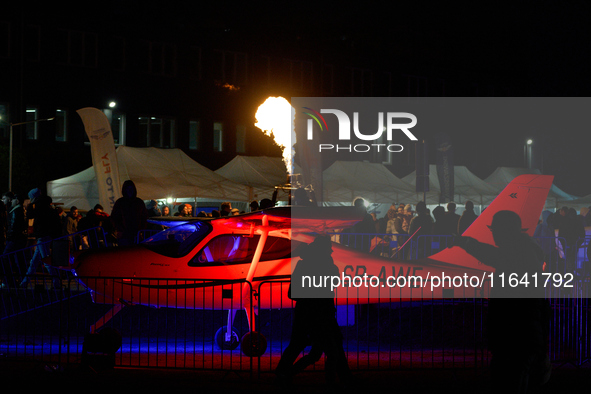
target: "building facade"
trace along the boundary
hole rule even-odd
[[[31,122],[13,127],[14,143],[15,186],[23,191],[31,187],[42,187],[46,181],[70,175],[91,165],[90,151],[82,123],[75,110],[85,107],[95,107],[103,110],[110,120],[116,144],[137,147],[180,148],[197,161],[215,170],[237,155],[281,155],[281,150],[254,126],[256,109],[268,96],[299,97],[318,97],[463,96],[518,95],[520,88],[505,78],[483,72],[467,72],[468,65],[444,65],[442,47],[436,42],[421,46],[422,35],[402,27],[377,31],[382,38],[387,34],[389,40],[337,31],[331,33],[305,30],[313,24],[289,29],[280,21],[259,17],[256,21],[243,25],[213,6],[187,6],[186,12],[142,2],[125,2],[120,7],[112,3],[98,11],[66,11],[45,6],[29,10],[20,5],[0,16],[0,64],[4,72],[0,77],[0,134],[2,160],[6,160],[11,123]],[[389,163],[399,177],[414,168],[414,152],[410,149],[407,154],[391,157],[369,156],[362,159]],[[5,174],[0,174],[0,181],[5,184]],[[258,13],[250,11],[249,18]],[[49,118],[54,120],[33,122]]]

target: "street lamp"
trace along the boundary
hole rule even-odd
[[[532,157],[533,143],[534,143],[533,139],[528,139],[526,140],[526,144],[524,147],[524,154],[525,166],[529,169],[533,168],[532,167]]]
[[[42,119],[16,123],[10,123],[9,145],[9,181],[8,190],[12,192],[12,171],[13,139],[13,126],[17,126],[34,123],[45,121],[51,121],[55,119],[55,117],[50,118]]]

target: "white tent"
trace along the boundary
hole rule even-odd
[[[277,157],[257,156],[238,156],[214,172],[232,181],[249,187],[249,200],[259,200],[263,198],[271,198],[276,186],[285,184],[287,180],[287,174],[286,167],[282,158]]]
[[[523,174],[542,174],[538,169],[531,169],[511,167],[499,167],[489,176],[484,181],[496,189],[500,193],[504,187],[516,177]],[[568,201],[577,199],[578,197],[565,192],[554,185],[552,185],[547,198],[545,206],[545,209],[553,209],[563,205],[568,205]]]
[[[404,201],[413,203],[416,195],[414,187],[393,175],[383,164],[354,161],[336,161],[323,172],[323,198],[324,202],[343,203],[351,203],[357,197],[362,197],[372,203],[392,204]]]
[[[458,204],[462,204],[468,200],[472,201],[475,205],[488,205],[499,193],[496,189],[472,173],[464,166],[454,166],[454,202]],[[429,192],[426,193],[427,205],[436,205],[440,203],[439,199],[441,191],[436,165],[429,165]],[[416,172],[412,173],[401,179],[412,185],[414,190],[416,183]],[[416,197],[417,201],[424,199],[421,192]]]
[[[574,208],[579,212],[581,208],[587,207],[585,208],[587,208],[591,206],[591,194],[589,195],[572,200],[559,200],[558,203],[558,207],[566,206],[570,208]]]
[[[83,210],[88,210],[99,203],[98,188],[95,172],[93,166],[71,176],[47,182],[47,189],[48,195],[52,197],[54,203],[63,203],[65,209],[75,206]]]
[[[135,148],[120,146],[117,150],[118,167],[121,182],[130,179],[134,182],[137,188],[139,197],[145,200],[172,198],[193,198],[213,200],[248,201],[248,190],[246,186],[235,183],[196,162],[179,149]],[[98,201],[98,192],[93,166],[83,171],[68,177],[47,182],[47,191],[55,203],[63,203],[66,208],[74,205],[83,210],[92,208]]]

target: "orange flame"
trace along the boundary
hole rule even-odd
[[[293,158],[295,151],[293,147],[296,142],[296,138],[294,125],[295,117],[295,110],[285,98],[281,97],[269,97],[264,103],[259,106],[255,117],[257,121],[254,125],[259,128],[267,135],[271,136],[275,141],[283,150],[283,159],[289,174],[293,173]]]

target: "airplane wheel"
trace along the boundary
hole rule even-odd
[[[258,357],[262,356],[265,352],[267,347],[267,342],[264,336],[257,332],[252,331],[247,333],[242,337],[241,342],[241,349],[244,354],[249,357]]]
[[[228,327],[224,326],[218,329],[215,335],[215,342],[219,349],[224,350],[234,350],[239,346],[240,342],[237,332],[233,330],[229,341],[225,341],[225,335]]]

